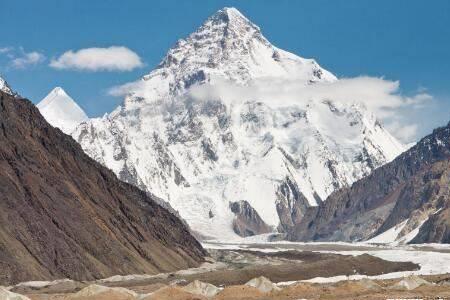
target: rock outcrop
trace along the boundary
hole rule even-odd
[[[235,233],[242,237],[244,237],[267,233],[273,232],[273,229],[264,222],[261,218],[256,210],[245,200],[230,203],[230,209],[235,215],[233,222],[233,229]]]
[[[263,276],[259,276],[261,277],[254,278],[247,282],[245,285],[254,287],[258,289],[260,291],[264,293],[267,293],[273,291],[277,291],[281,289],[267,278]]]
[[[404,278],[390,287],[390,289],[400,289],[413,290],[421,286],[426,285],[428,285],[426,286],[433,285],[429,282],[420,277],[413,275]]]
[[[63,299],[68,300],[133,300],[137,299],[139,295],[135,292],[121,287],[107,287],[95,284],[93,284],[84,288],[79,291],[68,296]]]
[[[193,294],[198,295],[204,296],[210,298],[215,296],[221,289],[211,284],[197,280],[195,280],[184,287],[182,288],[186,291]]]
[[[0,299],[3,300],[29,300],[31,299],[27,297],[19,294],[8,291],[6,288],[0,286]]]

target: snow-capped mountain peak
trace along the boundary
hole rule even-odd
[[[74,130],[76,126],[83,122],[89,120],[86,114],[70,96],[60,87],[56,87],[40,102],[36,105],[44,117],[51,125],[60,129],[66,134],[70,134]]]
[[[169,202],[194,229],[205,236],[225,238],[235,237],[232,220],[236,217],[230,207],[231,202],[243,201],[271,228],[283,230],[303,216],[308,207],[317,205],[335,190],[351,184],[392,159],[404,150],[403,146],[392,137],[369,111],[357,104],[341,103],[332,99],[312,99],[288,92],[280,102],[280,92],[290,82],[301,88],[338,81],[335,76],[321,67],[312,59],[303,58],[273,46],[262,34],[260,29],[234,8],[224,8],[206,20],[201,27],[170,49],[158,67],[133,84],[123,106],[101,118],[92,119],[78,126],[73,135],[89,156],[112,169],[120,178]],[[266,93],[264,82],[271,86],[275,93]],[[200,89],[203,97],[196,97]]]
[[[192,86],[206,83],[217,84],[225,80],[233,84],[244,86],[250,84],[256,80],[275,78],[280,80],[284,79],[306,84],[317,82],[327,82],[336,80],[335,76],[321,67],[314,59],[303,58],[273,46],[262,34],[260,28],[247,19],[236,8],[224,8],[209,18],[194,32],[186,38],[179,40],[169,51],[157,68],[143,78],[138,90],[133,91],[135,98],[131,97],[125,102],[125,106],[134,109],[134,100],[155,100],[169,98],[174,95],[181,95]]]
[[[222,21],[226,23],[230,23],[236,21],[242,21],[246,22],[251,23],[240,11],[233,7],[225,7],[219,10],[209,18],[211,20]]]
[[[203,25],[198,32],[205,30],[205,28],[210,27],[213,25],[227,26],[227,30],[233,30],[242,31],[242,30],[250,27],[256,31],[260,32],[260,28],[254,24],[241,13],[240,11],[233,7],[224,7],[211,16],[207,20]]]
[[[211,38],[215,41],[225,42],[226,40],[236,42],[239,40],[245,42],[254,37],[270,47],[270,43],[262,34],[260,28],[248,19],[235,8],[231,7],[225,7],[217,12],[205,21],[205,23],[190,36],[198,40]]]

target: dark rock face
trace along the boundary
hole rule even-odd
[[[243,237],[251,236],[259,234],[269,233],[274,230],[264,222],[254,208],[245,200],[230,203],[230,209],[235,215],[233,222],[233,229],[235,233]]]
[[[370,175],[354,183],[351,187],[339,190],[330,195],[327,200],[316,207],[308,209],[303,218],[288,229],[288,238],[292,240],[355,241],[368,239],[406,220],[417,223],[417,217],[425,215],[428,219],[421,228],[419,233],[412,242],[437,242],[448,243],[450,227],[449,213],[450,193],[450,124],[445,127],[436,129],[432,134],[424,138],[413,147],[388,164],[377,169]]]
[[[205,252],[180,220],[159,205],[144,192],[129,184],[119,181],[112,172],[87,156],[73,139],[47,123],[33,104],[28,101],[0,92],[0,285],[32,280],[48,280],[67,277],[77,280],[90,280],[120,274],[152,273],[173,271],[179,269],[197,266],[203,259]]]
[[[449,201],[447,201],[446,207],[438,212],[432,215],[424,224],[421,228],[418,234],[410,243],[450,243],[450,212]]]
[[[302,219],[306,210],[310,207],[307,200],[301,192],[298,186],[294,181],[288,177],[278,186],[276,207],[280,220],[280,224],[278,229],[281,233],[286,231],[295,224],[299,223]]]

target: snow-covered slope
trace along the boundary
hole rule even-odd
[[[64,90],[60,87],[56,87],[40,102],[36,105],[44,117],[51,125],[60,129],[66,134],[70,134],[74,130],[76,126],[83,122],[89,120],[86,114]]]
[[[90,156],[110,168],[121,178],[168,201],[193,228],[207,237],[226,238],[235,236],[231,226],[234,216],[229,207],[230,202],[246,200],[267,224],[282,229],[301,216],[307,207],[316,205],[336,189],[347,185],[368,174],[375,168],[391,160],[403,151],[403,147],[383,128],[374,115],[361,105],[339,103],[331,99],[305,99],[300,95],[278,98],[276,93],[264,93],[269,86],[282,90],[288,82],[303,86],[333,82],[339,80],[311,59],[305,59],[277,48],[269,43],[258,28],[234,8],[225,8],[212,16],[196,31],[187,38],[179,41],[169,52],[158,67],[139,81],[128,85],[129,93],[122,106],[101,118],[92,119],[78,126],[72,135]]]
[[[11,89],[7,82],[1,77],[0,78],[0,91],[2,91],[8,94],[13,95],[14,93]]]

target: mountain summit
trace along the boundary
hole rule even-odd
[[[135,89],[131,91],[135,97],[128,97],[124,104],[133,107],[135,99],[142,101],[151,101],[183,94],[194,85],[207,84],[216,85],[221,84],[225,81],[240,85],[247,85],[258,79],[273,79],[295,81],[299,84],[304,83],[336,81],[336,77],[332,74],[319,66],[315,60],[302,58],[273,46],[262,34],[259,28],[234,8],[224,8],[206,20],[203,25],[185,39],[180,39],[169,51],[156,69],[142,78],[144,82],[139,85],[141,89]]]
[[[318,205],[337,189],[347,186],[394,158],[405,149],[383,127],[373,114],[360,104],[341,103],[333,99],[305,97],[297,92],[283,93],[293,87],[306,87],[334,82],[338,79],[312,59],[303,58],[273,46],[262,34],[260,29],[234,8],[224,8],[206,20],[200,28],[170,49],[158,67],[138,81],[127,85],[127,95],[123,104],[102,118],[92,119],[76,128],[72,135],[90,156],[111,169],[122,179],[169,202],[191,226],[205,237],[222,238],[235,238],[236,234],[245,235],[267,232],[267,228],[284,231],[301,218],[307,208]]]
[[[213,15],[196,31],[187,38],[179,41],[176,46],[169,51],[162,64],[163,67],[178,66],[182,65],[185,73],[185,66],[191,69],[200,68],[205,72],[213,75],[219,70],[226,74],[225,78],[238,82],[245,83],[256,78],[273,77],[286,77],[290,79],[300,79],[304,81],[312,81],[325,80],[332,81],[336,80],[335,76],[323,69],[312,59],[303,59],[273,46],[262,34],[260,28],[250,21],[235,8],[224,8]]]
[[[315,73],[325,72],[329,80],[335,80],[334,76],[323,70],[312,60],[305,60],[290,54],[273,46],[262,34],[259,27],[252,23],[235,8],[224,8],[213,15],[197,30],[187,38],[179,40],[175,46],[168,53],[161,64],[160,69],[169,68],[184,76],[188,72],[204,76],[206,81],[218,72],[223,73],[227,79],[244,83],[256,78],[265,77],[288,76],[289,78],[296,77],[301,77],[308,80],[313,79]],[[189,87],[189,81],[186,86]]]
[[[37,106],[41,113],[48,122],[55,127],[61,129],[64,133],[69,134],[74,130],[76,126],[82,122],[87,121],[88,117],[85,113],[69,95],[60,87],[55,87]]]

